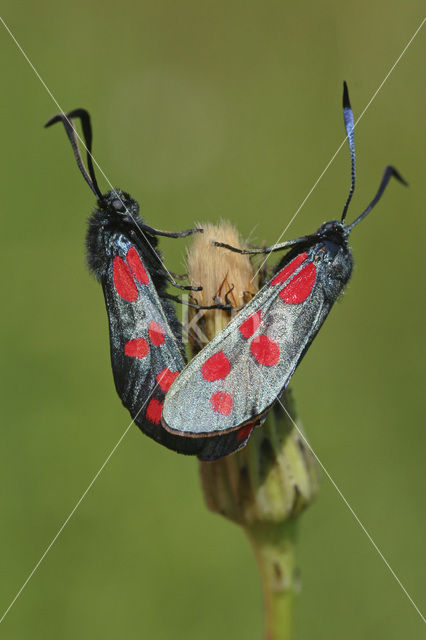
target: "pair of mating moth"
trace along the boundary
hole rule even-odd
[[[345,82],[343,97],[343,112],[351,159],[351,185],[341,218],[323,224],[315,233],[266,248],[243,250],[218,242],[223,250],[244,253],[266,253],[282,250],[289,250],[274,268],[273,276],[214,339],[210,342],[187,364],[182,339],[182,333],[173,304],[177,298],[166,292],[168,282],[183,290],[202,289],[178,284],[164,266],[157,247],[158,236],[183,237],[203,230],[197,228],[179,232],[165,232],[148,226],[139,216],[139,205],[130,195],[118,189],[102,194],[97,183],[92,160],[92,133],[89,114],[83,108],[54,116],[45,126],[62,121],[72,146],[79,169],[97,198],[97,205],[89,220],[86,244],[89,268],[102,285],[109,320],[111,363],[117,392],[134,421],[143,432],[161,444],[180,453],[198,456],[201,460],[212,461],[235,452],[247,444],[254,427],[262,424],[268,412],[282,393],[351,275],[352,257],[348,242],[350,232],[371,210],[380,199],[392,176],[406,184],[393,166],[386,167],[377,193],[366,209],[350,224],[345,224],[346,215],[355,187],[354,119]],[[73,121],[77,117],[81,122],[87,153],[87,169],[83,163]],[[210,308],[227,306],[214,301]]]

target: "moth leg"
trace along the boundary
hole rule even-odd
[[[227,300],[225,295],[225,304],[222,303],[217,295],[216,294],[213,298],[213,299],[215,303],[216,304],[212,305],[212,308],[224,310],[228,311],[232,311],[233,309],[232,304],[228,301]]]
[[[188,278],[188,274],[178,274],[174,272],[170,271],[169,272],[170,274],[174,279],[179,280],[184,280]]]
[[[252,249],[260,249],[264,248],[265,245],[262,246],[256,245],[252,243],[246,242],[246,246]]]
[[[229,290],[225,296],[225,304],[221,303],[217,295],[213,298],[216,304],[216,305],[212,307],[215,308],[221,309],[227,311],[231,311],[232,313],[236,313],[238,312],[244,308],[245,304],[238,307],[234,307],[227,297],[232,291],[234,287],[234,285],[233,284],[230,290]]]
[[[175,279],[174,279],[170,273],[171,272],[164,271],[163,274],[164,276],[172,285],[181,290],[190,291],[200,291],[204,288],[202,286],[182,285],[178,284]]]
[[[182,300],[178,297],[171,294],[166,293],[161,295],[163,297],[183,305],[188,306],[197,310],[210,310],[217,309],[229,311],[232,310],[231,305],[224,305],[219,301],[212,305],[201,305]]]
[[[178,284],[171,273],[167,269],[162,262],[157,253],[154,247],[148,242],[149,248],[153,254],[160,263],[163,268],[157,271],[174,286],[179,289],[183,290],[194,291],[202,291],[202,286],[195,287],[190,285],[182,285]],[[143,251],[145,248],[141,243],[140,232],[146,231],[149,233],[151,232],[147,230],[156,231],[144,224],[143,227],[139,227],[139,235],[133,228],[129,233],[130,236],[134,241],[139,248]],[[199,229],[193,230],[188,230],[186,231],[194,232]],[[181,232],[185,234],[187,232]],[[175,236],[179,238],[179,235]],[[147,240],[145,237],[145,243]]]
[[[224,297],[225,301],[225,304],[229,306],[230,304],[232,307],[232,304],[229,298],[229,296],[232,292],[234,288],[234,284],[232,284],[232,285],[228,291],[226,293]]]
[[[212,244],[215,246],[221,247],[240,254],[264,254],[282,250],[295,246],[295,245],[304,243],[311,242],[318,239],[318,235],[314,234],[308,236],[303,236],[290,241],[285,242],[276,244],[268,247],[264,247],[256,249],[240,249],[231,245],[224,243],[216,241],[212,241]]]
[[[198,227],[194,228],[187,229],[179,232],[173,232],[162,230],[156,229],[147,225],[144,223],[141,227],[142,229],[151,235],[167,237],[174,238],[181,238],[189,236],[199,232],[203,233],[203,229]]]

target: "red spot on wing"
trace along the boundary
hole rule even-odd
[[[211,397],[210,400],[212,408],[216,413],[220,413],[224,415],[228,415],[232,408],[233,404],[233,400],[230,394],[223,392],[214,392]]]
[[[176,378],[179,374],[178,370],[177,372],[172,372],[169,368],[165,368],[155,377],[162,391],[166,393],[169,389],[171,385]]]
[[[126,342],[125,347],[124,346],[125,355],[132,357],[140,358],[144,358],[148,354],[149,350],[149,346],[147,341],[143,338],[136,338]]]
[[[229,373],[231,368],[230,363],[228,359],[223,352],[224,351],[220,351],[213,355],[202,365],[201,370],[202,375],[204,379],[211,382],[220,379],[224,379]]]
[[[276,365],[279,359],[280,351],[279,345],[276,342],[265,335],[259,335],[251,341],[250,349],[259,364],[266,366],[272,366]]]
[[[138,253],[134,247],[131,247],[128,251],[126,255],[126,260],[134,276],[137,280],[143,284],[148,285],[149,283],[149,279],[147,273],[141,260]]]
[[[279,296],[286,304],[296,304],[304,301],[310,294],[315,283],[316,267],[314,263],[310,262],[309,264],[305,265],[297,275],[291,280],[289,284],[285,286],[279,294]]]
[[[238,442],[240,443],[246,439],[251,433],[253,429],[253,425],[247,425],[247,426],[240,428],[237,432],[236,437]]]
[[[147,419],[154,424],[160,424],[163,403],[159,401],[156,398],[152,398],[149,403],[146,410],[146,415],[145,413]]]
[[[154,346],[159,346],[165,343],[165,332],[161,325],[153,321],[151,321],[149,325],[148,330],[149,339]]]
[[[116,256],[113,261],[113,279],[115,288],[119,296],[124,299],[131,302],[136,301],[138,294],[137,289],[127,264],[118,256]]]
[[[261,310],[260,310],[250,316],[240,325],[239,329],[241,333],[244,338],[249,338],[252,336],[259,326],[261,321]]]
[[[270,283],[270,286],[282,283],[284,283],[289,277],[302,263],[307,257],[307,253],[305,252],[295,258],[285,267],[278,273]]]

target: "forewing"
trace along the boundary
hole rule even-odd
[[[204,460],[214,460],[230,454],[245,445],[252,430],[244,430],[227,435],[208,437],[203,439],[176,435],[168,432],[161,426],[161,412],[165,396],[171,384],[184,367],[186,362],[180,337],[175,335],[171,328],[177,321],[173,307],[169,302],[160,299],[140,254],[128,239],[120,233],[112,238],[113,257],[102,283],[104,292],[110,327],[110,343],[112,367],[116,389],[125,407],[129,409],[132,418],[144,433],[165,446],[181,453],[197,455]]]
[[[182,372],[170,388],[164,405],[162,417],[163,425],[172,432],[179,431],[201,436],[207,433],[225,433],[253,423],[263,415],[284,390],[298,364],[328,313],[329,307],[314,259],[315,251],[300,254],[274,277],[230,323],[225,329],[198,354]]]
[[[122,234],[116,234],[111,238],[112,249],[111,260],[102,282],[109,321],[111,360],[116,389],[123,403],[129,410],[134,421],[146,434],[170,448],[189,453],[197,453],[201,445],[168,434],[161,426],[160,422],[162,405],[169,386],[185,365],[182,346],[170,328],[169,320],[172,309],[168,310],[168,318],[140,254],[130,241]]]

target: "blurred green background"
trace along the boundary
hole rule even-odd
[[[4,1],[2,15],[64,110],[85,106],[93,116],[96,157],[112,184],[129,190],[141,203],[143,216],[154,226],[179,229],[207,220],[231,219],[253,242],[275,242],[344,137],[341,103],[342,80],[348,80],[355,116],[359,115],[422,20],[422,3],[378,2],[211,2],[18,2]],[[130,421],[115,392],[109,362],[106,314],[101,289],[85,270],[85,220],[95,201],[78,172],[63,130],[41,128],[58,109],[5,30],[1,27],[2,93],[2,345],[3,359],[0,488],[2,523],[0,534],[0,609],[4,611]],[[424,601],[424,438],[421,390],[423,309],[420,303],[424,268],[423,246],[418,240],[424,228],[422,134],[424,99],[420,83],[425,34],[420,32],[356,128],[358,186],[348,219],[353,219],[372,198],[386,163],[394,163],[410,183],[408,190],[393,182],[377,209],[352,235],[356,267],[343,304],[337,304],[294,378],[293,389],[300,418],[319,456],[418,605]],[[261,597],[257,569],[248,544],[239,528],[206,511],[199,484],[196,460],[178,456],[154,444],[133,427],[0,627],[0,637],[16,640],[47,638],[258,639],[262,633]],[[303,586],[297,603],[295,639],[420,638],[422,621],[334,489],[324,477],[318,501],[302,517],[298,554]],[[340,216],[349,184],[349,153],[344,147],[289,229],[287,238],[314,231],[323,221]],[[183,270],[185,242],[163,241],[170,269]]]

